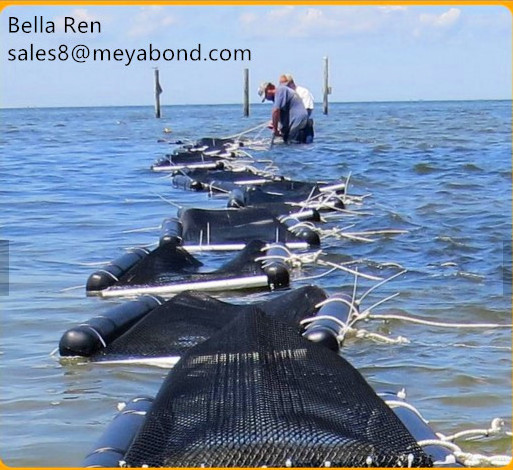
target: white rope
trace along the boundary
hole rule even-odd
[[[299,268],[306,265],[316,264],[321,254],[323,254],[322,249],[312,253],[295,254],[291,252],[288,248],[283,245],[271,245],[263,248],[262,251],[266,251],[273,247],[273,246],[277,246],[287,254],[281,255],[266,255],[259,257],[254,260],[258,261],[275,260],[280,260],[284,261],[290,266],[295,268]],[[322,277],[328,273],[325,273],[317,277]],[[308,278],[301,278],[295,280],[303,280]],[[337,268],[333,268],[330,272],[334,271]],[[311,278],[315,278],[318,276],[314,276]]]
[[[296,278],[295,277],[295,281],[303,281],[307,280],[318,279],[330,274],[339,268],[335,267],[321,274],[317,275],[307,276]]]
[[[149,232],[154,231],[160,229],[160,226],[156,226],[158,227],[148,227],[132,229],[124,230],[120,233],[126,234],[133,233],[138,233]]]
[[[296,267],[300,267],[301,265],[305,265],[318,263],[319,256],[324,253],[320,250],[312,253],[307,253],[300,255],[291,255],[290,260],[291,264]]]
[[[83,323],[78,326],[83,326],[88,328],[90,330],[97,336],[101,343],[104,348],[108,346],[107,345],[105,341],[99,332],[94,328],[90,325],[86,323]]]
[[[366,309],[362,314],[362,315],[366,315],[366,314],[371,312],[372,310],[373,309],[382,304],[400,295],[398,294],[400,293],[395,293],[375,303],[371,306]]]
[[[343,204],[345,204],[342,197],[336,192],[338,191],[330,191],[329,193],[321,192],[320,193],[316,195],[311,197],[310,202],[314,201],[319,200],[319,204],[326,204],[331,201],[338,201],[342,203]],[[312,188],[317,190],[317,187]]]
[[[314,230],[316,229],[316,227],[312,222],[308,221],[301,221],[297,223],[287,228],[291,231],[297,230],[304,227]]]
[[[69,291],[76,290],[80,289],[85,288],[85,285],[77,285],[79,286],[74,286],[65,288],[60,290],[59,292],[61,293]]]
[[[319,310],[321,307],[330,303],[338,302],[343,304],[349,307],[349,313],[346,322],[343,321],[335,317],[328,315],[319,315],[306,319],[299,324],[307,324],[313,322],[318,319],[324,319],[329,320],[334,322],[340,326],[342,330],[337,336],[337,340],[340,344],[343,342],[348,331],[353,330],[350,326],[351,321],[350,321],[353,316],[357,316],[359,313],[357,309],[352,301],[350,302],[346,299],[342,297],[331,297],[319,303],[314,307]]]
[[[467,467],[484,467],[492,465],[501,467],[508,465],[511,461],[513,457],[506,455],[499,455],[487,456],[480,454],[475,454],[463,452],[454,452],[455,456]]]
[[[293,256],[293,254],[291,250],[285,245],[278,243],[273,243],[265,246],[259,251],[264,252],[274,247],[278,247],[282,249],[284,251],[290,256]]]
[[[354,278],[353,289],[351,297],[351,304],[354,305],[355,305],[356,298],[357,288],[358,277],[356,275]],[[356,267],[356,271],[358,272],[358,267]]]
[[[314,185],[311,190],[309,194],[306,199],[306,200],[303,201],[304,204],[301,207],[300,212],[304,209],[308,208],[308,204],[310,201],[316,188]]]
[[[503,435],[512,436],[512,432],[504,430],[504,421],[500,418],[494,418],[491,422],[489,429],[475,429],[459,432],[449,436],[445,436],[440,433],[436,433],[439,439],[427,439],[418,441],[418,445],[422,447],[431,446],[437,446],[445,448],[451,451],[454,457],[465,466],[475,467],[492,466],[504,466],[511,462],[512,457],[507,455],[497,455],[487,456],[480,454],[476,454],[465,452],[456,444],[452,441],[459,438],[489,437],[489,436],[502,434]],[[402,400],[385,400],[385,402],[390,408],[401,407],[406,408],[411,411],[421,419],[424,423],[428,424],[428,422],[422,415],[417,408],[403,400],[406,396],[404,389],[396,395]],[[444,463],[455,463],[455,461],[449,462]]]
[[[366,296],[372,292],[386,283],[407,272],[408,271],[404,270],[389,277],[376,284],[370,288],[365,292],[360,297],[357,301],[358,306]]]
[[[385,403],[391,408],[405,408],[411,411],[416,415],[417,415],[419,419],[423,421],[424,423],[429,424],[429,421],[424,418],[417,408],[410,404],[404,401],[398,400],[385,400]]]
[[[305,319],[299,324],[304,325],[308,325],[320,319],[331,320],[341,327],[342,331],[337,335],[337,339],[340,345],[345,340],[346,336],[350,334],[360,339],[369,339],[379,343],[392,344],[403,344],[411,342],[408,339],[401,336],[394,338],[375,333],[372,333],[362,329],[356,329],[352,327],[361,317],[354,303],[355,302],[350,302],[344,298],[336,297],[331,297],[317,304],[314,308],[318,309],[327,304],[335,302],[339,302],[345,304],[351,309],[347,319],[347,323],[335,317],[327,315],[319,315]]]
[[[340,264],[337,264],[332,262],[321,260],[319,260],[318,264],[323,265],[334,267],[337,267],[343,271],[350,273],[356,276],[359,276],[366,279],[371,280],[378,281],[382,280],[382,278],[357,271],[345,267]]]
[[[118,282],[119,280],[114,274],[106,270],[102,269],[101,269],[96,272],[98,272],[108,274],[114,281]]]
[[[411,342],[407,338],[400,336],[394,338],[362,329],[357,329],[355,326],[357,322],[372,318],[370,313],[373,309],[398,296],[398,293],[393,294],[375,303],[362,313],[358,312],[358,307],[363,298],[376,288],[403,273],[402,272],[380,282],[375,286],[364,293],[364,294],[359,300],[355,300],[357,288],[357,276],[366,277],[357,270],[351,270],[345,267],[344,269],[352,272],[355,276],[355,282],[353,286],[352,298],[351,302],[344,298],[333,296],[317,304],[314,308],[318,309],[330,303],[337,302],[342,303],[349,307],[350,311],[346,323],[338,321],[334,318],[328,317],[342,327],[342,331],[338,334],[338,339],[340,344],[349,333],[359,339],[369,339],[376,342],[388,344],[406,344]],[[333,265],[335,263],[324,262],[321,260],[318,264]],[[334,270],[331,270],[319,276],[312,276],[312,278],[321,277]],[[308,323],[315,320],[306,319],[308,320],[304,323]]]
[[[255,261],[264,261],[264,265],[266,261],[279,260],[286,261],[290,258],[288,256],[282,255],[266,255],[264,256],[263,256],[255,258]]]
[[[351,176],[352,172],[348,172],[350,173],[348,174],[345,182],[345,189],[342,201],[344,204],[346,203],[347,191],[349,187],[349,183]]]
[[[300,321],[300,325],[302,326],[304,325],[308,325],[318,320],[328,320],[332,321],[337,324],[342,328],[346,328],[347,324],[341,320],[335,317],[328,315],[318,315],[312,317],[306,318]]]
[[[351,314],[359,315],[359,313],[357,309],[354,304],[345,299],[341,297],[331,297],[319,303],[314,307],[317,308],[321,308],[321,307],[330,303],[334,303],[339,302],[344,304],[350,308]]]
[[[169,204],[179,209],[180,209],[184,206],[182,206],[169,200],[162,196],[158,194],[155,195],[158,197]]]
[[[341,215],[345,214],[361,216],[372,215],[371,213],[366,213],[359,211],[353,211],[344,209],[336,208],[329,208],[336,213],[332,213],[324,214],[323,215],[324,222],[335,219],[340,219]]]
[[[450,442],[446,442],[438,439],[426,439],[417,442],[419,446],[423,447],[428,446],[437,446],[442,447],[448,449],[452,452],[455,453],[462,450],[461,449],[461,448],[455,444]]]
[[[344,231],[345,231],[355,226],[356,224],[355,225],[354,223],[343,227],[340,227],[339,230]]]
[[[269,124],[269,120],[264,122],[258,125],[243,131],[239,132],[239,133],[224,137],[221,139],[236,139],[241,137],[241,136],[257,130],[261,128],[263,128]]]
[[[511,324],[478,323],[474,324],[462,323],[451,323],[430,321],[408,316],[388,314],[388,315],[373,314],[369,314],[364,317],[369,319],[388,320],[397,320],[430,326],[452,328],[457,328],[455,329],[464,328],[479,328],[483,329],[504,328],[511,328],[513,325]]]
[[[494,435],[501,435],[511,436],[512,433],[504,430],[505,423],[503,419],[499,418],[494,418],[491,422],[489,429],[472,429],[459,432],[452,435],[446,436],[440,434],[439,437],[444,440],[449,441],[453,441],[458,439],[465,438],[469,441],[468,437],[474,439],[477,437],[488,437]]]
[[[402,270],[400,271],[406,272],[406,269],[401,264],[393,262],[383,262],[381,263],[377,263],[377,265],[383,268],[396,268]]]
[[[260,176],[264,178],[270,178],[272,179],[276,178],[275,171],[270,171],[266,169],[261,170],[252,165],[248,164],[240,164],[240,162],[235,161],[233,162],[226,162],[225,168],[233,172],[242,172],[247,171],[254,174],[256,176]],[[246,152],[249,157],[251,155]]]
[[[366,231],[356,232],[351,232],[351,234],[356,235],[392,235],[410,233],[406,230],[398,229],[383,229],[379,230]]]
[[[321,237],[323,239],[330,237],[341,238],[345,238],[356,241],[367,242],[374,242],[375,240],[369,238],[358,236],[350,235],[352,234],[343,233],[340,228],[335,227],[330,229],[324,229],[316,228],[316,231]]]
[[[421,447],[430,446],[437,446],[449,449],[454,455],[464,466],[471,467],[496,466],[504,466],[510,463],[513,457],[506,455],[496,455],[488,456],[481,454],[465,452],[457,445],[452,442],[434,439],[429,439],[420,441],[418,443]]]
[[[406,344],[410,342],[407,338],[400,336],[393,338],[376,333],[369,332],[363,329],[356,329],[350,326],[359,320],[359,315],[353,315],[351,311],[347,323],[335,317],[328,315],[319,315],[307,318],[300,322],[301,325],[307,325],[311,324],[317,320],[328,320],[332,321],[341,327],[342,331],[337,335],[337,339],[340,345],[344,341],[346,337],[350,335],[360,339],[369,339],[378,343],[391,344]],[[335,299],[329,299],[315,306],[317,308],[330,302],[337,301],[351,305],[347,300],[339,298]]]

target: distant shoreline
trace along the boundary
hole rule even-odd
[[[404,100],[392,101],[388,100],[380,101],[336,101],[330,102],[330,105],[339,104],[374,104],[378,103],[387,104],[395,104],[399,103],[404,104],[434,103],[463,102],[501,102],[512,101],[512,98],[493,99],[449,99],[427,100],[423,99],[415,100]],[[110,108],[153,108],[153,105],[95,105],[93,106],[43,106],[7,107],[0,107],[0,110],[16,110],[39,109],[87,109]],[[216,104],[163,104],[162,108],[180,107],[231,106],[242,106],[242,103],[218,103]],[[266,107],[270,104],[255,102],[249,104],[252,106],[259,106]],[[323,102],[315,102],[316,106],[320,108]]]

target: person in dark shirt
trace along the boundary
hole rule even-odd
[[[300,97],[295,91],[286,86],[276,86],[269,82],[263,82],[259,88],[258,93],[263,98],[262,101],[268,100],[274,102],[272,113],[272,127],[275,136],[282,136],[285,143],[310,143],[313,139],[313,131],[309,122],[308,114]],[[281,123],[281,129],[278,127]]]

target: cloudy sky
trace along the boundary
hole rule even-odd
[[[506,8],[497,6],[447,6],[203,6],[37,7],[9,7],[1,12],[0,50],[2,65],[0,96],[0,107],[140,105],[153,103],[153,67],[159,65],[164,104],[209,104],[241,102],[243,67],[250,68],[251,100],[258,101],[256,90],[262,80],[276,80],[281,73],[293,73],[297,82],[310,88],[317,100],[321,100],[323,56],[329,56],[333,101],[459,100],[464,99],[511,99],[512,67],[511,58],[512,16]],[[202,52],[215,48],[251,49],[251,61],[135,62],[126,67],[124,61],[75,63],[67,62],[8,61],[8,50],[34,47],[48,49],[64,44],[70,47],[80,43],[92,48],[148,49],[150,43],[157,48],[195,48],[201,42]],[[33,22],[34,16],[42,16],[47,21],[55,21],[57,31],[53,34],[9,32],[9,16]],[[100,20],[102,29],[100,34],[64,34],[61,27],[65,16],[87,21]]]

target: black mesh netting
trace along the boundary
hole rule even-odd
[[[285,217],[293,213],[297,213],[301,211],[301,207],[284,202],[279,201],[277,202],[273,201],[261,203],[251,203],[251,209],[263,209],[270,214],[277,218],[281,217]],[[238,210],[245,210],[245,207]],[[304,212],[303,215],[304,218]]]
[[[168,160],[172,163],[176,165],[188,165],[206,163],[214,163],[220,160],[221,158],[220,156],[212,155],[206,155],[202,152],[196,151],[192,151],[188,152],[182,152],[175,154],[171,154],[167,156]]]
[[[265,190],[272,192],[286,194],[287,192],[296,193],[300,193],[308,195],[314,188],[318,188],[319,186],[317,183],[300,181],[288,180],[284,180],[280,181],[276,181],[265,184]]]
[[[196,141],[192,147],[202,147],[207,146],[207,151],[218,149],[224,149],[227,145],[232,145],[236,142],[232,139],[228,138],[206,137],[200,139]]]
[[[246,197],[247,205],[271,202],[299,202],[318,195],[323,184],[275,178],[268,178],[267,182],[250,187],[238,184],[236,182],[244,182],[265,178],[247,170],[234,172],[226,170],[210,170],[196,169],[186,171],[174,176],[173,181],[176,187],[191,187],[194,183],[194,189],[213,190],[227,192],[237,189],[247,192]],[[197,183],[204,184],[203,188],[198,188]]]
[[[266,178],[257,174],[253,171],[247,170],[241,171],[215,170],[193,169],[195,170],[187,170],[173,176],[173,184],[177,187],[182,188],[188,188],[195,183],[201,183],[204,188],[200,188],[195,185],[193,189],[214,190],[228,192],[241,186],[237,182],[244,182],[256,180],[264,180]]]
[[[252,312],[237,317],[215,336],[189,350],[169,374],[157,396],[144,424],[126,453],[125,460],[129,466],[251,467],[270,466],[276,467],[295,466],[320,467],[408,466],[408,455],[412,455],[412,466],[430,466],[431,462],[396,416],[374,392],[359,373],[343,358],[321,346],[307,341],[298,334],[297,329],[271,319],[255,307]]]
[[[299,184],[299,188],[294,188],[294,182],[273,182],[266,185],[246,187],[244,190],[244,197],[247,205],[260,204],[278,202],[292,202],[296,203],[305,201],[312,197],[317,196],[320,192],[317,185],[306,185],[306,183]],[[276,186],[280,186],[282,185],[291,187],[288,189],[272,189]]]
[[[298,203],[319,195],[322,188],[331,184],[336,184],[339,182],[325,183],[318,183],[299,181],[285,180],[273,181],[257,186],[247,186],[244,188],[246,205],[259,204],[277,202],[285,202]],[[344,190],[338,189],[337,193],[342,194]]]
[[[200,151],[183,151],[176,152],[172,154],[168,154],[164,157],[156,161],[152,166],[154,168],[164,167],[168,167],[174,165],[188,165],[204,163],[213,163],[217,162],[221,158],[212,156],[210,157],[206,156]]]
[[[217,270],[210,272],[198,272],[198,268],[203,264],[184,249],[170,244],[165,244],[157,248],[126,272],[110,289],[114,290],[129,286],[159,286],[171,283],[176,284],[184,284],[192,282],[233,279],[237,278],[263,275],[262,262],[255,260],[263,255],[262,249],[266,244],[257,240],[253,240],[231,260],[225,263]]]
[[[143,285],[155,282],[160,279],[174,276],[192,274],[203,264],[183,249],[170,244],[166,244],[155,249],[121,276],[116,284],[120,286],[127,285]]]
[[[218,300],[203,293],[187,292],[178,295],[155,309],[139,321],[126,332],[92,357],[92,361],[172,357],[181,356],[192,347],[206,340],[224,327],[238,315],[246,314],[255,308],[250,305],[236,305]],[[284,294],[256,305],[269,316],[291,325],[299,326],[299,321],[314,314],[317,304],[327,298],[324,291],[318,287],[308,286]]]
[[[197,244],[202,237],[204,244],[208,233],[210,243],[214,244],[221,243],[240,243],[253,239],[257,239],[269,242],[297,242],[302,241],[288,230],[286,226],[278,220],[272,212],[262,208],[245,208],[241,209],[212,210],[202,209],[186,209],[178,214],[183,227],[182,237],[185,243]]]

